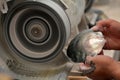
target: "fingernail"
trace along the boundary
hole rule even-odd
[[[91,29],[94,31],[99,31],[99,30],[98,26],[93,26]]]

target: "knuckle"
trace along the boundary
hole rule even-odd
[[[108,19],[109,24],[110,23],[115,21],[112,19]]]

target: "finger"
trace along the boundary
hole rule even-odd
[[[102,24],[97,24],[97,25],[92,27],[91,30],[92,30],[96,32],[97,31],[104,32],[105,26],[101,25]]]
[[[98,26],[94,26],[90,29],[94,31],[99,31],[99,27]]]
[[[86,70],[90,69],[90,66],[83,63],[80,63],[80,70]]]
[[[92,27],[91,29],[94,31],[99,31],[104,32],[104,30],[107,26],[107,28],[111,26],[110,25],[113,20],[109,19],[110,20],[102,20],[97,22],[96,26]]]
[[[88,65],[93,61],[93,57],[89,56],[88,57],[87,55],[85,64],[89,64]]]
[[[106,37],[106,41],[107,41],[104,46],[103,49],[107,50],[111,50],[110,45],[109,47],[109,42]]]
[[[108,20],[104,20],[98,21],[96,25],[100,28],[101,27],[109,27],[113,21],[114,20],[109,19]]]
[[[104,55],[103,49],[98,55]]]

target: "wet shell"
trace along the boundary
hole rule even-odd
[[[91,30],[87,30],[80,32],[71,42],[67,50],[67,54],[71,59],[72,61],[77,62],[84,62],[87,56],[89,55],[90,56],[94,56],[100,53],[105,43],[106,42],[102,33],[100,32],[94,32]]]

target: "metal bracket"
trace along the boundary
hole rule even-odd
[[[8,9],[7,1],[5,0],[0,0],[0,10],[3,14],[7,13]]]

